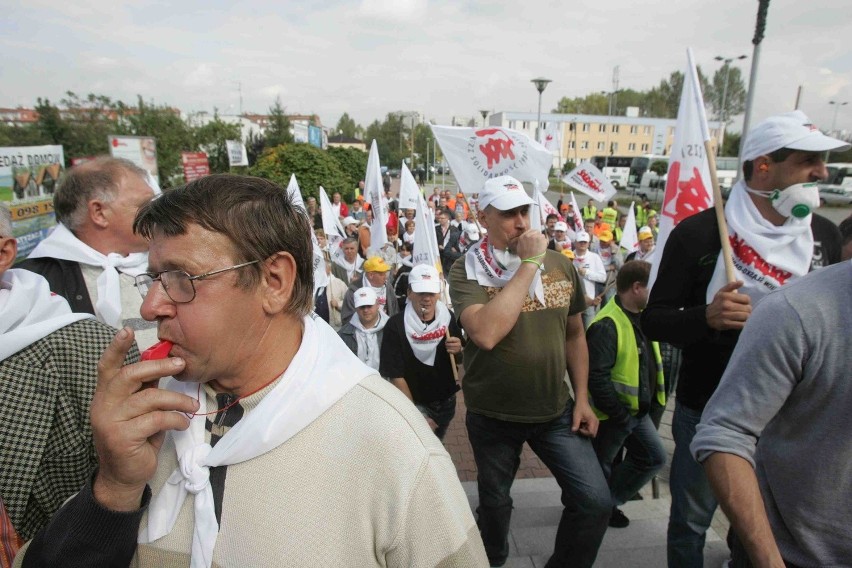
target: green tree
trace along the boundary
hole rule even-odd
[[[345,112],[340,118],[335,129],[337,135],[339,135],[350,138],[358,138],[358,134],[364,130]]]
[[[410,140],[409,133],[410,128],[404,123],[411,122],[394,113],[389,113],[384,122],[375,121],[367,127],[364,139],[369,149],[371,141],[375,139],[377,143],[381,164],[393,168],[400,168],[403,158],[410,156],[409,142]]]
[[[22,126],[12,125],[8,125],[4,123],[0,123],[0,147],[9,146],[26,146],[56,144],[53,140],[47,137],[37,125],[26,125]]]
[[[650,164],[649,169],[651,172],[655,173],[659,176],[662,176],[666,174],[668,169],[668,163],[662,160],[656,160]]]
[[[269,123],[265,133],[265,148],[271,148],[283,144],[288,144],[294,141],[293,135],[291,132],[291,124],[285,113],[285,109],[281,103],[280,97],[277,97],[273,106],[269,108]]]
[[[434,148],[434,137],[431,129],[428,124],[422,123],[416,126],[414,130],[414,135],[415,153],[419,158],[418,163],[411,167],[422,165],[427,168],[426,159],[428,154],[430,162],[436,162],[435,158],[433,154]]]
[[[747,93],[741,70],[737,67],[731,66],[726,62],[722,67],[715,72],[712,80],[705,91],[705,103],[709,105],[713,115],[720,121],[744,112]],[[725,89],[725,79],[730,67],[727,89]],[[724,98],[724,108],[722,108]]]
[[[609,108],[609,101],[607,95],[600,93],[592,93],[582,97],[569,98],[564,97],[558,101],[555,112],[570,114],[585,114],[606,115]]]
[[[221,120],[216,109],[214,115],[213,120],[192,130],[195,142],[195,146],[207,153],[211,173],[224,173],[229,171],[229,162],[226,140],[241,140],[241,134],[240,125],[228,123]]]
[[[341,171],[347,178],[345,189],[339,190],[343,199],[350,203],[354,198],[354,190],[360,180],[364,179],[367,165],[368,157],[367,153],[355,148],[350,148],[330,147],[327,151],[330,156],[336,161]]]
[[[267,148],[255,164],[248,169],[250,174],[269,179],[284,187],[288,185],[291,174],[296,175],[304,199],[310,196],[317,197],[319,185],[323,186],[329,194],[338,191],[344,194],[347,190],[352,191],[348,176],[343,172],[335,159],[327,152],[308,144],[298,144],[294,143]]]
[[[172,187],[183,183],[183,174],[180,155],[182,151],[193,151],[198,148],[192,128],[181,118],[179,111],[166,105],[156,105],[152,103],[147,103],[139,96],[136,111],[127,114],[125,124],[122,129],[124,134],[153,137],[156,139],[158,168],[161,187]]]
[[[725,134],[720,156],[738,156],[741,140],[741,133],[735,133],[727,133]]]

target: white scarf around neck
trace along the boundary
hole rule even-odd
[[[476,280],[479,285],[502,288],[515,276],[517,268],[513,269],[502,267],[497,263],[487,234],[465,253],[465,264],[467,279]],[[529,297],[539,301],[541,305],[546,306],[541,276],[541,272],[537,270],[529,289]],[[544,263],[544,256],[540,261]]]
[[[425,324],[420,318],[411,302],[407,302],[403,318],[404,328],[407,340],[416,358],[422,363],[429,366],[434,366],[438,345],[446,336],[451,316],[449,310],[443,302],[437,300],[435,310],[435,318],[431,323]]]
[[[132,253],[126,256],[116,253],[102,254],[81,241],[66,227],[60,222],[49,236],[39,243],[28,258],[37,258],[48,257],[72,261],[87,265],[100,267],[104,271],[97,277],[97,301],[94,307],[99,320],[117,329],[122,326],[122,310],[119,271],[132,276],[136,276],[147,271],[148,253]]]
[[[149,506],[147,526],[141,529],[138,542],[151,543],[170,533],[174,526],[183,503],[189,492],[194,495],[194,526],[190,568],[210,568],[219,528],[216,521],[212,489],[209,480],[209,468],[247,461],[275,449],[309,425],[344,396],[364,378],[375,373],[343,346],[339,337],[323,320],[309,316],[303,319],[303,336],[299,349],[280,379],[268,394],[212,447],[205,440],[205,416],[194,417],[188,430],[168,432],[174,441],[179,464]],[[166,388],[194,397],[197,392],[197,384],[180,382],[169,378]],[[202,395],[197,415],[206,412],[206,397]],[[334,357],[327,356],[329,347],[336,353]],[[339,344],[342,349],[334,349]]]
[[[379,318],[375,326],[368,329],[363,326],[357,313],[349,320],[356,330],[355,336],[359,359],[372,368],[378,370],[380,362],[380,346],[378,340],[378,332],[384,329],[389,317],[386,313],[378,309]]]
[[[73,313],[65,298],[50,292],[48,281],[39,275],[23,269],[8,269],[0,281],[0,361],[4,360],[57,330],[77,321],[93,317],[91,314]]]
[[[725,214],[735,270],[737,279],[745,282],[740,291],[748,294],[754,304],[768,293],[781,287],[789,281],[805,274],[809,271],[814,248],[814,241],[811,228],[811,214],[801,219],[790,216],[782,226],[775,226],[762,216],[747,193],[744,180],[740,180],[733,188],[725,208]],[[723,256],[720,252],[706,295],[707,304],[711,303],[715,295],[727,282]]]
[[[355,274],[361,267],[364,261],[365,260],[356,254],[355,260],[351,263],[345,260],[341,250],[341,255],[335,257],[334,262],[345,269],[349,282],[351,282]]]

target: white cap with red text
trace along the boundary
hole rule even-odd
[[[441,284],[439,275],[435,267],[427,264],[421,264],[414,267],[409,274],[408,283],[414,293],[440,293],[441,289]]]
[[[849,143],[824,135],[808,118],[802,111],[798,110],[769,117],[754,127],[747,133],[741,156],[743,161],[751,161],[760,156],[764,156],[783,148],[812,152],[843,151],[850,148]]]
[[[499,210],[505,211],[526,205],[530,205],[534,203],[532,199],[528,196],[521,182],[511,176],[499,176],[486,181],[479,195],[478,205],[480,211],[484,211],[489,205],[494,207]]]

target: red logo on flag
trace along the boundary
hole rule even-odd
[[[684,219],[710,207],[711,201],[709,193],[705,188],[698,168],[693,168],[693,173],[691,178],[681,181],[680,176],[680,161],[674,161],[669,170],[665,193],[665,200],[662,213],[672,218],[675,226]]]
[[[515,159],[513,150],[514,142],[506,133],[499,129],[483,129],[475,132],[476,136],[486,138],[486,143],[478,145],[480,150],[487,159],[487,168],[490,170],[504,158]]]

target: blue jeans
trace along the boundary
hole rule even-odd
[[[667,458],[665,449],[650,416],[646,414],[639,418],[631,416],[626,424],[616,424],[609,420],[601,420],[598,432],[593,444],[605,476],[608,480],[614,506],[621,506],[650,481],[663,466]],[[612,462],[623,445],[627,450],[627,456],[613,469]]]
[[[670,473],[671,509],[667,537],[668,568],[702,568],[706,532],[710,527],[717,505],[716,500],[702,466],[692,458],[689,447],[701,418],[701,412],[688,408],[677,401],[672,422],[672,430],[675,446]]]
[[[437,428],[434,432],[438,439],[442,440],[455,414],[456,406],[456,394],[442,401],[437,401],[425,404],[417,404],[416,406],[423,415],[430,418],[437,424]]]
[[[562,491],[561,500],[564,508],[557,532],[554,552],[547,564],[551,568],[566,566],[589,567],[593,565],[606,529],[611,511],[611,501],[608,488],[589,439],[571,431],[574,402],[569,401],[562,415],[546,423],[522,423],[499,420],[471,412],[466,414],[466,424],[478,471],[479,505],[477,509],[477,522],[489,560],[492,565],[500,565],[508,555],[508,535],[513,501],[509,493],[520,462],[522,447],[525,441],[552,472]]]

